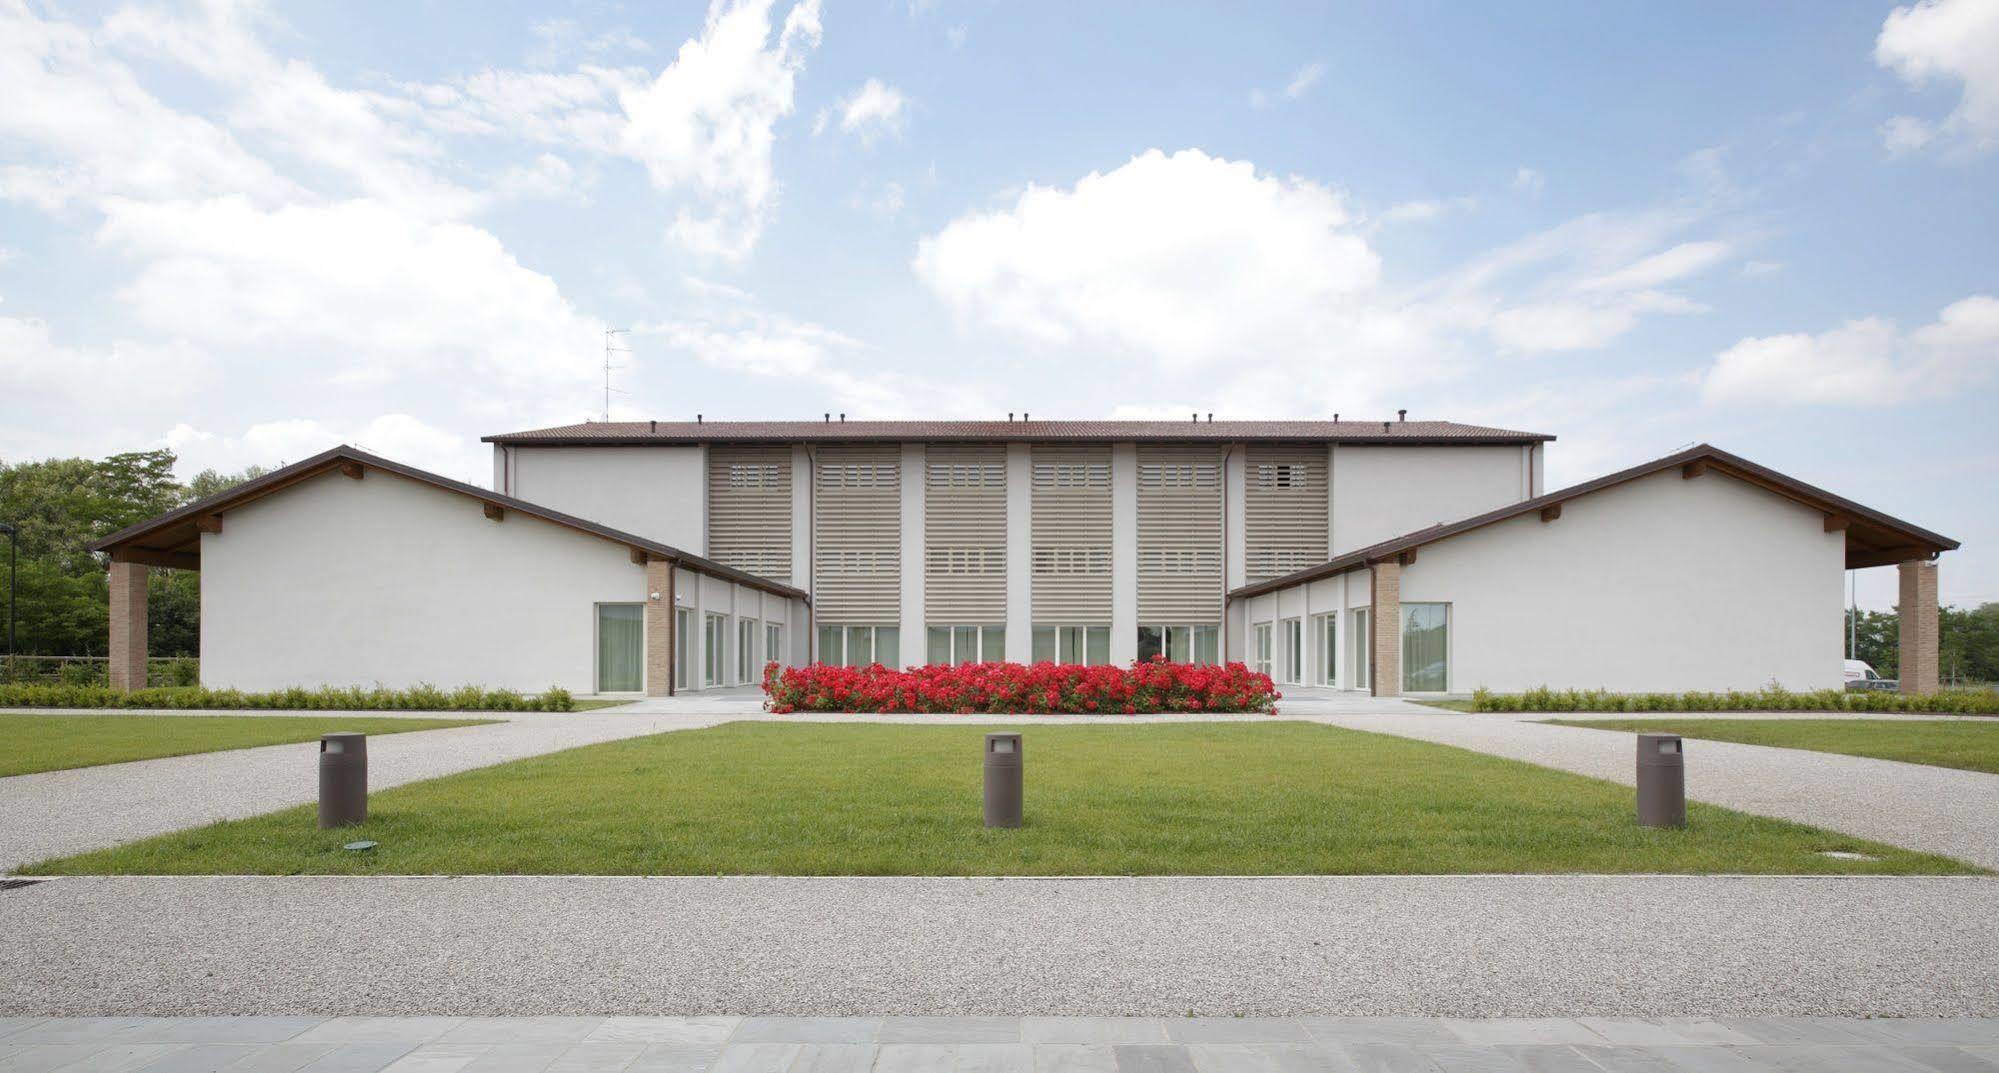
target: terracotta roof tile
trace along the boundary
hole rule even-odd
[[[1343,420],[1339,421],[1132,421],[1098,420],[973,421],[957,420],[823,421],[593,422],[485,436],[485,442],[508,444],[572,445],[626,445],[660,443],[902,441],[1214,441],[1321,441],[1367,443],[1459,444],[1528,444],[1554,440],[1550,435],[1442,421]]]

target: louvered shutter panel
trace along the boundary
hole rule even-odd
[[[1006,596],[1006,450],[1004,445],[930,445],[925,452],[925,614],[927,622],[939,625],[1004,624]]]
[[[1328,487],[1327,454],[1324,445],[1286,446],[1249,446],[1246,456],[1245,523],[1247,581],[1253,584],[1325,562],[1328,557]]]
[[[1219,623],[1223,590],[1221,454],[1215,447],[1139,446],[1137,453],[1137,611],[1140,624],[1206,625]]]
[[[1108,624],[1112,613],[1112,517],[1111,452],[1108,446],[1039,446],[1032,452],[1032,487],[1031,552],[1033,621],[1035,625]]]
[[[790,583],[792,570],[792,456],[788,448],[734,447],[710,447],[708,466],[708,558],[775,581]]]
[[[895,625],[900,619],[900,447],[896,445],[823,446],[818,450],[815,479],[814,557],[816,618],[824,624]]]

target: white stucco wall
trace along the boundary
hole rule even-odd
[[[516,447],[506,448],[508,455],[496,471],[505,470],[507,495],[654,540],[693,554],[706,555],[706,449],[696,446],[618,447]]]
[[[582,694],[594,691],[596,602],[637,602],[645,599],[645,575],[623,546],[516,513],[497,523],[486,518],[477,500],[371,469],[361,481],[332,472],[225,513],[223,533],[202,536],[202,679],[209,686],[262,690],[297,685],[476,685],[538,691],[555,684]]]
[[[1532,497],[1533,456],[1517,445],[1479,447],[1359,446],[1342,443],[1332,454],[1331,513],[1332,556],[1441,523],[1453,522]]]
[[[1560,519],[1544,524],[1536,512],[1424,547],[1402,574],[1401,599],[1450,602],[1450,691],[1467,692],[1478,686],[1511,693],[1539,685],[1636,691],[1754,689],[1774,680],[1791,689],[1838,688],[1842,681],[1839,643],[1845,534],[1824,532],[1822,513],[1716,472],[1689,481],[1671,470],[1565,503]]]

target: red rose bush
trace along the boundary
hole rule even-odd
[[[1237,663],[1214,666],[1167,662],[1162,658],[1125,667],[1045,663],[1026,665],[1000,662],[957,665],[930,665],[899,670],[876,664],[860,668],[822,664],[785,668],[774,662],[766,666],[763,683],[768,710],[777,713],[801,712],[1001,714],[1079,714],[1222,713],[1273,712],[1280,696],[1270,677]]]

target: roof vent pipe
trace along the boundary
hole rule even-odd
[[[1384,433],[1391,431],[1392,426],[1390,422],[1384,420],[1382,423]]]
[[[839,421],[842,423],[846,422],[847,416],[843,411],[839,415]]]
[[[1212,423],[1213,419],[1213,415],[1211,412],[1206,415],[1207,423]]]
[[[1339,423],[1339,413],[1335,412],[1333,415],[1333,423]]]
[[[831,422],[831,413],[826,411],[823,415],[824,420],[827,424]]]
[[[1014,412],[1008,412],[1007,419],[1009,423],[1013,422],[1015,418]]]
[[[1199,423],[1199,412],[1195,412],[1190,414],[1190,420],[1194,423]]]
[[[1027,412],[1023,411],[1022,414],[1022,421],[1025,422],[1029,420],[1031,415]]]
[[[649,432],[657,434],[657,419],[649,420]]]
[[[704,419],[704,415],[697,412],[697,424],[703,423]]]
[[[1397,411],[1398,415],[1398,421],[1406,421],[1407,409],[1400,409]]]

